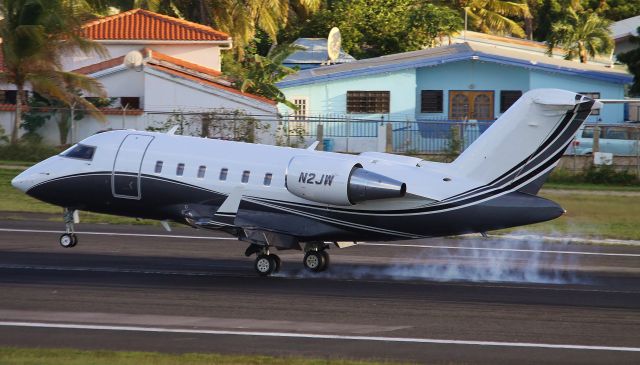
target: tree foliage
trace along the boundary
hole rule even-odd
[[[18,131],[21,122],[22,107],[24,103],[24,88],[26,83],[30,84],[32,89],[42,95],[49,96],[68,103],[87,103],[83,100],[76,100],[76,96],[68,91],[71,87],[87,91],[94,94],[103,94],[102,86],[95,80],[83,75],[63,71],[61,60],[63,56],[77,52],[106,54],[103,48],[96,43],[81,37],[79,31],[82,17],[77,14],[75,8],[64,1],[58,0],[2,0],[0,4],[0,12],[4,17],[0,22],[0,36],[2,40],[2,50],[4,57],[5,71],[0,74],[1,81],[15,85],[17,89],[17,109],[10,141],[15,144],[18,139]]]
[[[288,29],[288,34],[281,36],[285,41],[292,41],[299,37],[326,37],[330,29],[335,26],[339,27],[343,37],[343,49],[357,58],[366,58],[419,49],[432,46],[435,40],[453,33],[461,29],[463,24],[462,19],[455,10],[415,0],[339,0],[334,2],[328,7],[318,12],[307,21],[298,25],[296,29]]]
[[[521,20],[528,19],[532,17],[527,3],[519,0],[510,1],[492,0],[458,0],[455,2],[458,7],[464,13],[466,9],[469,24],[471,28],[486,33],[490,33],[500,35],[513,35],[523,38],[525,37],[525,31],[519,22]]]
[[[627,65],[629,70],[634,76],[634,82],[630,89],[630,94],[637,96],[640,96],[640,36],[632,36],[631,41],[636,47],[630,51],[617,55],[619,61]],[[638,27],[637,31],[640,32],[640,27]]]
[[[551,28],[551,33],[548,40],[549,53],[555,47],[560,47],[564,49],[566,53],[565,58],[570,59],[579,58],[581,63],[586,63],[589,56],[594,57],[600,54],[608,54],[613,50],[614,44],[610,34],[609,28],[611,21],[599,17],[597,13],[590,11],[586,11],[576,12],[570,9],[566,18],[553,24]]]

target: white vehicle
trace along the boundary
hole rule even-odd
[[[304,250],[304,266],[313,271],[324,271],[330,261],[326,250],[332,244],[343,247],[365,240],[393,240],[472,233],[529,224],[554,219],[565,212],[559,205],[535,195],[593,107],[600,107],[600,103],[576,93],[554,89],[538,89],[526,93],[462,154],[452,163],[429,162],[418,158],[373,152],[354,155],[198,138],[130,130],[111,131],[93,135],[62,153],[39,163],[23,172],[11,182],[15,187],[36,198],[65,208],[66,233],[59,238],[62,247],[74,247],[78,241],[73,229],[73,211],[81,210],[184,223],[197,228],[223,230],[248,243],[247,256],[256,253],[255,268],[260,275],[269,275],[280,268],[280,258],[271,252],[273,248]]]

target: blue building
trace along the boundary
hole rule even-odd
[[[283,61],[283,65],[289,67],[297,67],[302,70],[319,67],[327,64],[328,58],[327,38],[298,38],[292,45],[300,49],[295,51]],[[341,49],[337,59],[331,62],[337,64],[346,63],[355,61],[355,58],[345,52]]]
[[[626,84],[632,82],[632,76],[623,68],[610,68],[600,64],[583,64],[576,62],[494,45],[467,43],[460,43],[451,45],[304,70],[289,76],[277,84],[289,99],[300,108],[296,112],[281,105],[281,112],[292,114],[299,118],[329,115],[344,115],[349,118],[399,121],[444,120],[466,120],[493,121],[502,114],[525,91],[538,88],[560,88],[582,93],[595,98],[620,99],[624,97]],[[615,123],[624,122],[624,105],[610,104],[588,120]]]

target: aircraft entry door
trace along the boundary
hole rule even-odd
[[[115,197],[131,199],[141,199],[141,189],[140,174],[142,162],[147,149],[154,137],[145,135],[133,134],[129,134],[122,142],[117,152],[113,167],[111,184],[113,196]]]

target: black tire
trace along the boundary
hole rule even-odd
[[[323,266],[325,266],[325,262],[324,255],[319,251],[310,251],[305,254],[303,262],[304,267],[308,270],[314,272],[318,272],[322,271]]]
[[[254,263],[254,267],[257,273],[261,276],[268,276],[272,274],[275,270],[276,264],[272,258],[268,255],[261,254],[256,257],[256,259]]]
[[[329,268],[330,264],[330,256],[328,252],[325,251],[327,250],[323,250],[319,251],[323,257],[323,265],[320,271],[325,271]]]
[[[66,233],[60,236],[59,240],[59,244],[64,248],[70,248],[74,246],[75,244],[73,243],[77,243],[77,239],[73,239],[75,235]]]
[[[75,247],[78,243],[78,238],[76,234],[71,234],[73,242],[72,241],[72,246],[69,247]]]
[[[275,263],[275,267],[274,268],[273,273],[276,273],[280,271],[281,267],[281,260],[278,256],[274,254],[270,254],[269,256],[273,261]]]

